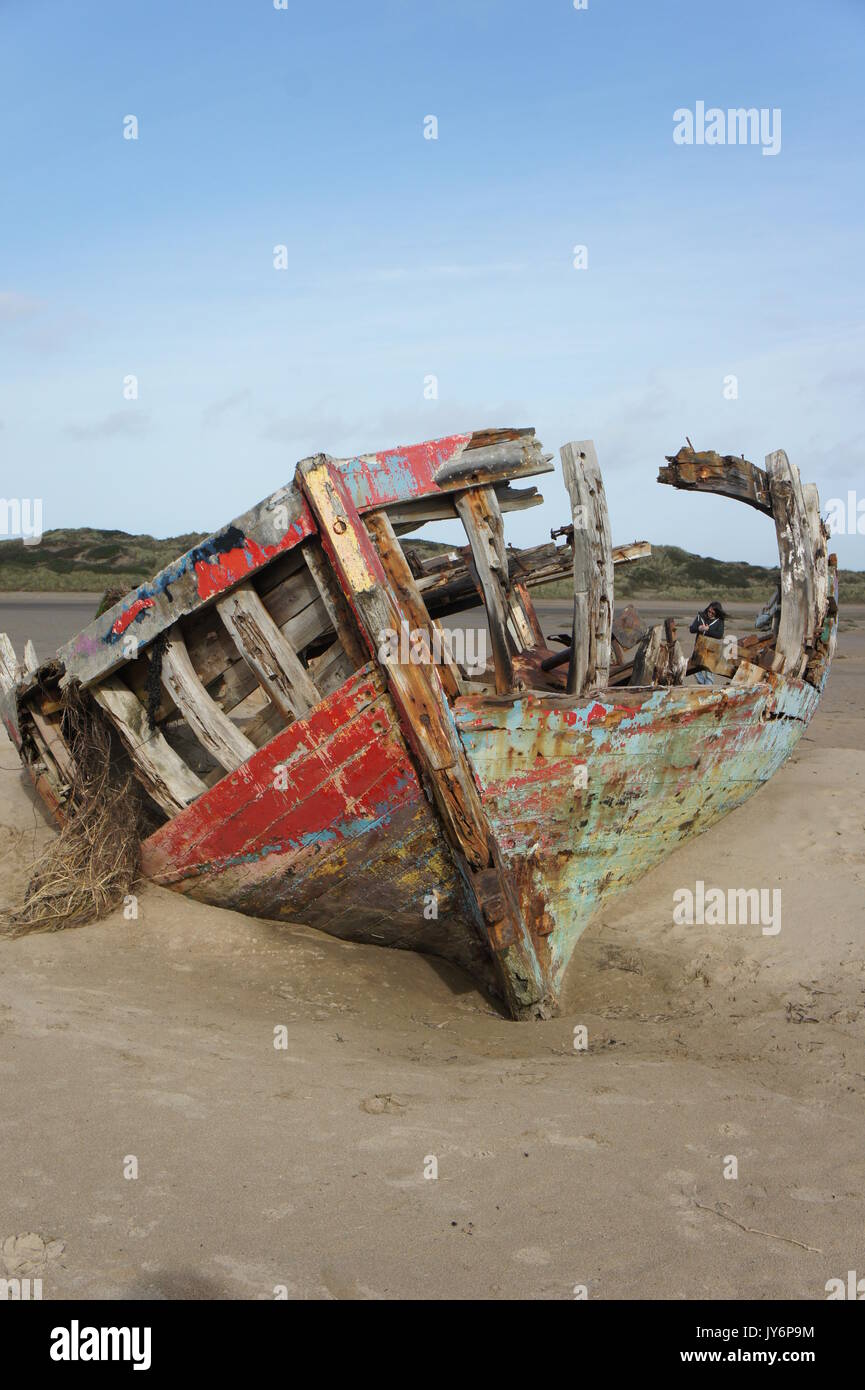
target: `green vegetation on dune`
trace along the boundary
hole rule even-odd
[[[102,591],[110,586],[131,589],[144,582],[206,537],[201,533],[193,533],[159,540],[147,535],[130,535],[122,531],[81,528],[47,531],[38,545],[28,546],[20,540],[0,540],[0,591]],[[687,599],[703,595],[723,601],[741,600],[766,602],[778,581],[778,569],[693,555],[680,547],[658,545],[649,558],[616,567],[615,587],[618,600],[652,596]],[[841,602],[865,602],[865,572],[841,570],[838,575]],[[425,557],[459,547],[407,536],[406,543]],[[568,597],[570,591],[566,579],[536,589],[540,597]]]
[[[0,541],[0,591],[101,591],[110,586],[131,589],[144,582],[204,538],[204,533],[194,533],[160,540],[147,535],[131,535],[121,531],[89,528],[47,530],[37,545],[26,545],[20,540]]]

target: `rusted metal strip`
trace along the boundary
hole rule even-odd
[[[270,698],[285,717],[301,718],[318,703],[319,693],[293,647],[277,626],[257,593],[248,585],[242,585],[217,602],[217,611],[241,654]]]
[[[667,456],[668,467],[659,469],[658,481],[680,489],[715,493],[744,502],[767,515],[772,515],[772,502],[768,478],[764,471],[743,457],[721,456],[715,451],[696,451],[689,447],[683,447],[675,456]]]
[[[588,440],[565,444],[561,450],[563,473],[572,508],[573,539],[574,613],[571,652],[567,685],[569,693],[580,694],[606,686],[609,676],[614,598],[613,561],[608,512],[601,474],[593,441]]]

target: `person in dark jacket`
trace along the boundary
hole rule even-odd
[[[690,625],[689,632],[696,634],[706,635],[714,638],[723,637],[725,628],[725,620],[728,616],[719,601],[712,601],[705,609],[698,613]]]
[[[722,638],[725,630],[725,620],[727,615],[719,601],[712,601],[705,609],[698,613],[690,625],[689,631],[695,634],[704,635],[714,638]],[[714,685],[714,680],[711,672],[704,670],[695,673],[695,678],[701,685]]]

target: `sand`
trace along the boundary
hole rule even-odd
[[[119,913],[94,926],[0,943],[0,1272],[43,1277],[43,1297],[271,1299],[283,1288],[291,1298],[571,1298],[584,1285],[590,1298],[825,1299],[825,1281],[865,1267],[862,1159],[865,1125],[865,939],[862,902],[865,861],[865,609],[845,613],[838,656],[821,709],[793,760],[750,802],[670,858],[604,911],[584,936],[567,980],[565,1016],[544,1025],[508,1022],[456,969],[419,956],[341,943],[311,929],[272,925],[215,910],[143,884],[135,921]],[[0,742],[0,904],[20,895],[33,854],[52,833],[8,742]],[[699,880],[722,887],[778,886],[782,893],[782,931],[771,938],[755,926],[675,927],[672,893]],[[64,608],[44,628],[58,641],[80,626]],[[573,1049],[576,1025],[588,1029],[588,1050]],[[274,1030],[284,1027],[285,1048],[274,1048]]]

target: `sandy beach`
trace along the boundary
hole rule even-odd
[[[545,1024],[510,1023],[457,969],[423,956],[343,943],[311,929],[251,920],[141,884],[135,921],[117,913],[94,926],[0,942],[0,1274],[42,1277],[44,1298],[326,1299],[571,1299],[580,1285],[592,1299],[823,1299],[827,1280],[865,1269],[862,1157],[865,1134],[865,608],[843,609],[838,654],[820,710],[791,762],[751,801],[672,856],[603,912],[586,932],[569,973],[564,1016]],[[0,735],[0,907],[21,897],[33,857],[53,832],[5,736]],[[700,880],[722,888],[764,886],[782,890],[782,930],[766,937],[757,926],[673,926],[673,893]],[[95,601],[85,596],[0,595],[0,620],[19,648],[29,634],[43,657],[90,618]],[[687,605],[637,602],[644,617],[694,610]],[[559,608],[545,605],[546,631],[558,630]],[[588,1049],[574,1049],[574,1029],[587,1028]],[[288,1046],[273,1046],[282,1025]]]

